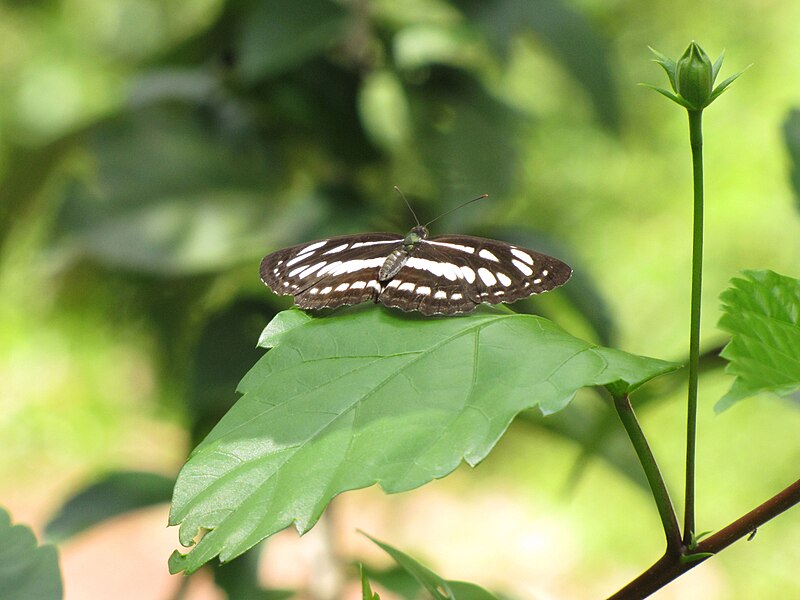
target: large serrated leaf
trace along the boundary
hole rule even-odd
[[[281,332],[273,348],[240,382],[242,397],[196,450],[177,478],[170,523],[181,525],[181,543],[189,546],[200,529],[209,530],[190,555],[173,554],[171,569],[193,571],[215,556],[226,562],[292,522],[303,533],[314,524],[329,501],[338,493],[379,483],[386,492],[402,492],[449,474],[463,461],[474,466],[488,454],[519,411],[536,407],[546,414],[563,409],[581,386],[609,385],[618,393],[630,391],[653,377],[677,368],[677,364],[636,356],[577,339],[541,317],[487,309],[462,318],[424,318],[363,305],[302,323],[294,309],[277,315],[278,324],[289,319],[291,327],[270,326]]]
[[[0,507],[0,597],[4,600],[58,600],[64,597],[56,547],[50,545],[37,546],[36,537],[28,527],[21,525],[12,526],[8,513]]]
[[[800,280],[765,270],[744,272],[744,278],[733,278],[729,289],[722,293],[723,313],[718,326],[732,334],[732,339],[720,354],[729,362],[726,372],[736,376],[736,380],[726,395],[720,400],[715,409],[720,412],[739,400],[763,392],[770,392],[780,395],[787,395],[800,389]]]

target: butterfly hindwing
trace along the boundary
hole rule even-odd
[[[386,257],[402,243],[402,236],[389,233],[369,233],[365,234],[340,236],[293,246],[268,255],[262,260],[260,271],[262,281],[276,293],[282,295],[293,295],[295,304],[301,308],[314,309],[361,303],[378,297],[381,287],[377,279],[378,272]]]
[[[458,314],[471,311],[480,303],[506,303],[553,289],[565,283],[571,275],[571,268],[560,260],[540,253],[491,239],[457,235],[444,235],[422,241],[403,267],[386,287],[378,299],[386,305],[407,310],[416,310],[426,314]]]

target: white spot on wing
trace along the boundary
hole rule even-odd
[[[434,297],[436,299],[446,299],[447,297],[447,293],[441,290],[435,292]]]
[[[460,293],[456,292],[451,295],[451,299],[454,300],[461,300],[463,297],[464,296]]]
[[[389,288],[395,288],[399,287],[402,282],[401,280],[394,279],[388,283],[386,287]]]
[[[306,254],[302,254],[294,257],[294,258],[290,260],[286,263],[286,267],[289,267],[308,258],[313,255],[313,251]]]
[[[341,261],[335,261],[318,270],[320,271],[316,275],[321,276],[332,273],[331,272],[335,269],[339,267],[342,263]]]
[[[324,288],[319,292],[322,294],[327,294],[331,292],[333,288],[329,286]]]
[[[333,275],[340,275],[346,273],[350,273],[364,269],[379,267],[384,263],[384,257],[376,257],[369,259],[356,259],[344,262],[336,261],[340,263],[335,269],[330,272]]]
[[[416,287],[414,283],[410,282],[405,282],[398,287],[398,291],[408,291],[410,292],[414,291],[415,286]]]
[[[540,279],[542,278],[537,278],[533,280],[534,285],[535,284],[540,284],[542,280]]]
[[[459,268],[455,265],[451,263],[441,263],[441,266],[443,274],[448,280],[454,281],[459,278],[464,278]]]
[[[356,281],[349,287],[352,289],[363,289],[366,287],[367,283],[363,281]]]
[[[311,266],[307,268],[298,274],[300,278],[304,278],[312,274],[326,265],[326,261],[323,261]]]
[[[357,242],[352,245],[352,248],[356,248],[375,245],[393,243],[397,243],[402,240],[396,239],[391,240],[383,240],[363,242]]]
[[[319,289],[315,287],[309,290],[309,293],[312,295],[317,295],[319,291]]]
[[[478,269],[478,275],[484,284],[488,286],[491,286],[497,283],[497,281],[493,274],[487,269],[483,267]]]
[[[480,257],[496,262],[500,262],[498,258],[490,251],[486,249],[481,249],[478,254]]]
[[[380,292],[382,289],[381,285],[375,280],[371,280],[371,281],[367,283],[367,287],[369,287],[374,290]]]
[[[476,275],[473,269],[468,266],[462,266],[460,269],[464,277],[470,284],[474,282],[476,278]]]
[[[300,254],[302,254],[313,251],[323,246],[327,243],[327,240],[323,240],[312,244],[308,246],[300,251]]]
[[[508,287],[511,285],[512,281],[507,275],[501,272],[497,272],[496,275],[497,278],[503,286]]]
[[[532,275],[533,271],[528,265],[516,259],[512,259],[512,262],[516,268],[520,271],[525,275],[528,276]]]
[[[431,288],[427,286],[420,286],[416,288],[416,293],[423,295],[430,295],[431,291]]]
[[[346,243],[345,243],[324,252],[325,255],[331,254],[343,251],[344,250],[350,245]]]
[[[549,271],[547,269],[543,269],[541,273],[542,276],[545,277],[549,275]]]
[[[517,248],[510,248],[511,253],[518,258],[529,265],[533,265],[533,258],[527,253]]]
[[[435,241],[431,240],[422,240],[422,243],[432,244],[430,245],[445,247],[457,250],[468,253],[473,254],[475,250],[473,247],[457,244],[452,243]]]
[[[424,270],[438,277],[445,276],[444,269],[444,265],[448,264],[412,256],[408,260],[405,265],[405,266],[419,270]]]
[[[347,283],[343,283],[338,286],[335,289],[336,292],[340,292],[345,291],[349,288],[349,284]]]

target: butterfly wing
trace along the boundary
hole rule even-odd
[[[427,315],[438,314],[457,314],[469,312],[481,303],[510,303],[528,296],[551,290],[563,284],[570,278],[572,271],[568,265],[557,259],[537,252],[495,240],[470,236],[444,235],[422,241],[403,267],[381,293],[379,300],[386,305],[407,310],[417,310]]]
[[[268,255],[261,261],[260,274],[263,282],[279,295],[293,295],[295,304],[300,308],[315,309],[354,304],[376,299],[382,289],[376,277],[381,265],[388,254],[402,243],[402,236],[390,233],[369,233],[365,234],[340,236],[302,244],[283,249]]]

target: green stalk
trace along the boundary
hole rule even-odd
[[[644,471],[659,513],[665,533],[667,545],[666,555],[677,556],[681,554],[681,538],[680,527],[665,483],[649,445],[634,412],[627,393],[622,395],[613,397],[615,407],[622,423],[630,439]]]
[[[693,188],[694,198],[692,272],[689,365],[686,461],[685,507],[683,541],[684,546],[690,546],[695,530],[695,471],[699,356],[702,276],[703,236],[703,213],[704,193],[703,189],[702,126],[702,110],[689,110],[689,127],[693,169]]]

